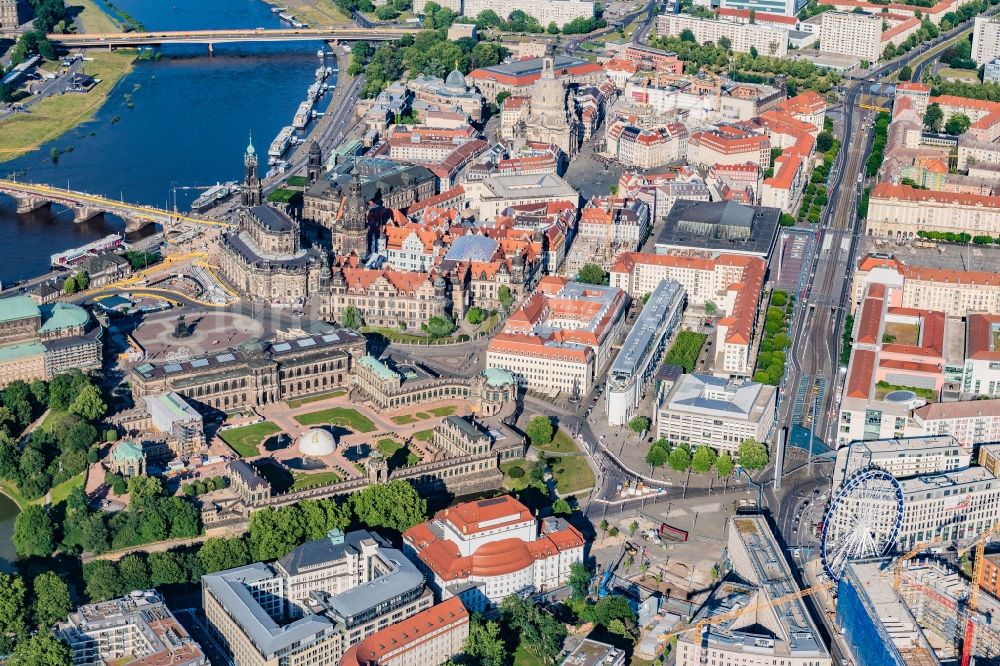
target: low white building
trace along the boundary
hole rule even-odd
[[[663,355],[667,342],[672,339],[681,322],[686,301],[685,289],[677,282],[663,279],[651,294],[625,340],[608,373],[607,390],[608,425],[624,425],[637,414],[637,410]]]
[[[412,527],[403,534],[404,551],[424,570],[436,592],[444,600],[458,596],[469,611],[480,613],[495,607],[509,594],[524,594],[555,589],[568,581],[571,565],[583,561],[584,538],[580,532],[559,517],[536,520],[529,509],[509,495],[463,503],[441,511],[432,520]]]
[[[743,441],[753,438],[762,443],[766,442],[774,423],[776,396],[776,387],[753,382],[721,379],[714,376],[694,373],[685,375],[674,386],[657,410],[656,426],[657,438],[664,438],[676,444],[687,444],[692,450],[700,446],[709,446],[720,452],[736,452]]]

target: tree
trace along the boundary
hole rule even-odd
[[[629,530],[630,536],[634,536],[635,532],[638,530],[639,526],[638,522],[634,520],[630,523],[629,528]]]
[[[749,52],[751,58],[756,59],[758,58],[759,54],[759,53],[755,46],[751,46]]]
[[[577,276],[577,281],[582,283],[596,285],[604,285],[608,284],[608,275],[598,264],[588,263],[581,268]]]
[[[696,43],[697,41],[695,35],[690,29],[686,28],[681,31],[679,36],[681,41],[691,43]]]
[[[33,580],[33,595],[34,599],[33,614],[34,624],[40,628],[45,628],[65,619],[73,608],[70,594],[67,584],[55,573],[47,570]]]
[[[904,82],[912,80],[912,74],[913,74],[911,66],[907,64],[903,66],[900,70],[899,75],[899,81]]]
[[[732,44],[731,40],[727,37],[723,35],[723,36],[719,37],[717,41],[718,46],[723,49],[727,51],[731,50]]]
[[[971,124],[969,117],[961,113],[954,113],[945,124],[944,129],[946,133],[957,136],[965,133],[969,128]]]
[[[0,630],[4,635],[19,634],[23,632],[26,619],[26,587],[20,576],[15,574],[0,573]]]
[[[741,443],[738,449],[738,456],[737,458],[739,465],[750,471],[762,469],[767,465],[769,460],[767,450],[764,445],[753,438],[749,438]]]
[[[571,506],[567,500],[563,498],[559,498],[552,504],[552,511],[554,515],[571,515],[573,510]]]
[[[632,418],[628,423],[629,429],[636,433],[642,433],[648,431],[650,425],[650,421],[649,417],[640,415]]]
[[[669,449],[657,446],[654,444],[647,453],[645,461],[653,468],[658,468],[668,463],[670,453]]]
[[[734,465],[731,455],[727,452],[724,452],[716,458],[715,467],[718,475],[721,479],[725,479],[732,473]]]
[[[469,626],[469,634],[464,645],[465,655],[472,658],[478,666],[503,666],[506,660],[506,647],[500,635],[502,628],[495,622],[482,620],[479,616],[474,616]]]
[[[550,417],[542,415],[537,415],[532,418],[525,429],[525,433],[534,446],[538,446],[550,443],[554,435],[554,428]]]
[[[693,471],[700,473],[705,473],[709,471],[715,463],[717,458],[715,450],[708,446],[699,446],[695,452],[691,464]]]
[[[304,528],[301,511],[296,505],[279,508],[267,507],[251,514],[249,524],[249,541],[251,556],[254,561],[266,561],[278,559],[294,549],[304,541]]]
[[[118,564],[118,573],[121,588],[127,592],[149,589],[151,581],[149,568],[144,560],[138,554],[130,554],[123,557]]]
[[[572,599],[581,600],[586,598],[590,589],[591,579],[591,574],[584,564],[578,562],[571,564],[569,577],[567,583],[571,590]]]
[[[511,291],[507,285],[501,285],[498,291],[498,298],[502,306],[505,310],[510,308],[513,303],[513,297]]]
[[[710,300],[705,302],[704,307],[705,314],[709,316],[714,316],[717,311],[717,304],[713,301]]]
[[[688,470],[691,465],[691,455],[690,448],[685,444],[680,444],[671,451],[668,459],[668,463],[671,468],[676,471],[681,472]]]
[[[583,614],[586,621],[608,627],[612,621],[618,620],[634,625],[636,621],[636,616],[625,597],[617,594],[609,594],[587,608]]]
[[[548,34],[554,35],[559,33],[559,29],[555,21],[551,21],[548,26],[547,29]]]
[[[79,415],[85,419],[92,422],[101,418],[107,412],[107,406],[102,397],[99,388],[88,383],[73,400],[69,407],[70,412]]]
[[[824,153],[831,149],[833,142],[833,136],[830,132],[824,131],[817,135],[816,147],[818,152]]]
[[[189,575],[184,557],[176,551],[150,553],[148,559],[151,583],[155,587],[166,585],[179,584],[188,582]]]
[[[341,326],[348,329],[357,330],[363,326],[363,320],[360,312],[354,305],[349,305],[343,312],[341,318]]]
[[[36,505],[29,505],[16,518],[12,540],[19,555],[27,557],[34,556],[44,557],[50,555],[54,548],[54,526],[49,516],[43,507]]]
[[[477,325],[481,324],[485,317],[482,309],[478,307],[471,307],[467,313],[466,319],[469,323],[473,325]]]
[[[508,626],[515,630],[520,638],[520,646],[540,658],[543,663],[553,662],[560,652],[567,632],[565,626],[549,614],[542,611],[531,602],[512,593],[501,602],[501,613]]]
[[[940,130],[944,117],[943,111],[938,103],[930,103],[926,109],[923,119],[924,125],[935,131],[940,131]]]
[[[83,564],[83,576],[85,583],[85,592],[91,602],[98,602],[107,600],[118,596],[122,593],[119,581],[117,568],[113,562],[105,560],[94,560]]]
[[[400,533],[425,520],[427,511],[427,502],[407,481],[395,480],[388,483],[369,486],[350,497],[350,503],[359,521],[369,528],[387,528]]]
[[[243,566],[250,562],[250,554],[245,540],[241,537],[226,538],[218,537],[211,537],[204,542],[197,552],[197,558],[201,564],[205,573],[213,573],[227,569]]]
[[[8,666],[70,666],[73,662],[73,652],[67,644],[57,638],[49,631],[41,631],[32,636],[19,640],[15,646],[13,652],[7,662]]]
[[[439,338],[446,337],[455,331],[455,324],[451,319],[440,316],[435,316],[430,318],[424,326],[425,329],[432,338]]]

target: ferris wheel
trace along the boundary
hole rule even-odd
[[[869,468],[857,472],[848,478],[833,497],[824,519],[820,549],[822,564],[828,576],[834,581],[838,581],[846,565],[851,561],[884,556],[894,545],[902,523],[904,504],[902,490],[896,478],[882,469]]]

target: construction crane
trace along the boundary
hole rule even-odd
[[[893,564],[893,589],[898,595],[900,588],[900,578],[901,572],[905,564],[916,556],[925,549],[935,544],[941,543],[943,540],[940,536],[935,538],[925,541],[919,543],[906,553],[898,558]]]
[[[805,597],[820,591],[828,589],[834,586],[833,581],[826,581],[793,593],[762,602],[759,598],[755,604],[740,608],[724,613],[703,618],[695,622],[686,624],[663,633],[659,637],[660,642],[665,642],[670,638],[693,630],[700,631],[704,626],[721,623],[738,618],[746,614],[763,610],[782,605]]]
[[[961,666],[969,666],[975,631],[972,617],[975,613],[977,606],[982,574],[982,565],[985,553],[986,542],[996,533],[1000,530],[1000,521],[993,524],[990,528],[982,533],[970,544],[959,550],[959,555],[967,553],[970,549],[974,549],[973,569],[966,604],[966,611],[968,615],[962,649]]]

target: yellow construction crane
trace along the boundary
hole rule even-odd
[[[935,538],[925,541],[919,543],[906,553],[898,558],[893,564],[893,588],[898,595],[900,588],[900,578],[901,572],[905,564],[916,556],[925,549],[935,544],[941,543],[943,540],[940,536]]]
[[[800,599],[820,591],[834,587],[833,581],[826,581],[793,593],[762,602],[759,597],[755,604],[733,610],[725,613],[703,618],[695,622],[684,625],[663,633],[659,637],[660,642],[664,642],[670,638],[693,630],[700,631],[702,627],[736,619],[746,614],[767,609]]]
[[[970,544],[960,549],[959,554],[967,553],[970,549],[974,549],[973,568],[966,605],[966,611],[968,616],[962,650],[961,666],[969,666],[972,646],[974,641],[974,625],[972,617],[976,612],[982,576],[982,565],[985,553],[985,544],[995,533],[1000,532],[1000,522],[997,522],[981,534]]]

